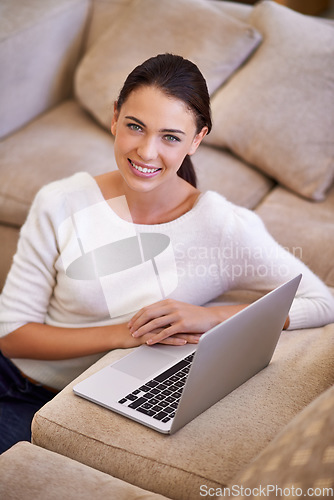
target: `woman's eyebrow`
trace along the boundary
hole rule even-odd
[[[125,118],[130,120],[134,121],[143,127],[147,128],[146,127],[146,126],[142,121],[138,119],[133,116],[125,116]]]
[[[185,132],[181,130],[177,129],[160,129],[159,132],[166,133],[177,133],[185,135]],[[146,126],[142,121],[137,118],[133,116],[125,116],[125,118],[136,122],[137,123],[141,126],[145,128],[146,128]]]
[[[181,130],[177,129],[163,129],[159,130],[159,132],[168,133],[175,133],[184,134],[185,136],[185,132]]]

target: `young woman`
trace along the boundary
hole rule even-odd
[[[228,290],[251,289],[266,292],[301,272],[304,276],[284,327],[292,329],[318,326],[334,321],[333,300],[326,286],[303,264],[276,243],[253,212],[233,205],[215,192],[200,193],[190,158],[211,128],[210,103],[205,80],[195,65],[179,56],[165,54],[149,59],[130,73],[115,105],[111,131],[115,138],[115,153],[118,169],[95,178],[84,172],[47,185],[37,194],[21,234],[16,255],[1,297],[0,308],[0,452],[19,440],[30,438],[30,425],[33,414],[59,390],[109,350],[159,342],[178,346],[187,342],[197,343],[202,333],[239,311],[245,305],[204,307],[207,303]]]

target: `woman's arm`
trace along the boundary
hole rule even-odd
[[[147,338],[135,339],[132,337],[127,326],[123,324],[108,326],[80,328],[66,328],[37,323],[28,323],[0,339],[0,349],[5,356],[11,358],[22,358],[52,360],[69,359],[93,354],[102,353],[115,348],[123,348],[134,347],[144,343]]]
[[[148,333],[143,333],[137,337],[132,336],[128,327],[125,323],[121,324],[97,327],[75,328],[58,327],[39,323],[28,323],[0,339],[0,350],[7,358],[23,358],[45,360],[58,360],[75,358],[105,352],[114,349],[135,347],[148,342],[154,335],[154,343],[160,342],[171,345],[183,345],[187,342],[196,343],[199,337],[195,335],[176,336],[166,339],[167,335],[159,335],[160,329],[150,329]]]

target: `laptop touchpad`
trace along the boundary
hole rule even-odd
[[[175,364],[175,358],[157,351],[151,348],[150,348],[135,352],[131,355],[126,356],[117,362],[117,363],[111,367],[141,380],[155,374],[154,373],[158,370],[162,369],[173,361]]]

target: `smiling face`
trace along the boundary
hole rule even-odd
[[[120,172],[128,187],[136,191],[147,192],[162,185],[170,187],[180,181],[177,172],[187,154],[192,155],[196,150],[207,131],[206,126],[197,134],[194,115],[181,100],[169,97],[158,88],[151,86],[145,86],[137,89],[132,92],[122,106],[119,112],[115,111],[112,123],[111,130],[115,138],[115,157]]]

